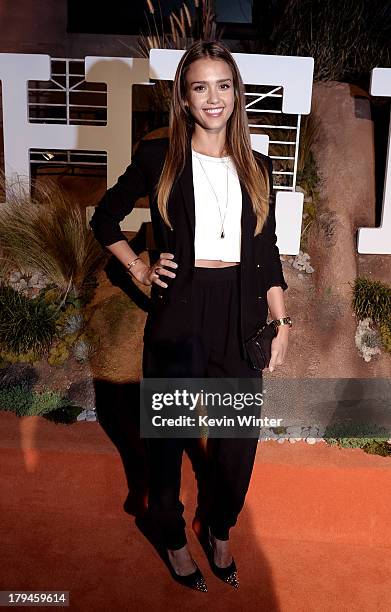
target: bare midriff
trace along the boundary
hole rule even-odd
[[[195,267],[204,267],[215,268],[226,267],[236,265],[237,265],[241,262],[230,262],[219,260],[218,260],[195,259]]]

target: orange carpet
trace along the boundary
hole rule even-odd
[[[260,442],[246,505],[231,536],[240,582],[238,591],[222,583],[212,574],[191,528],[196,496],[196,485],[189,457],[184,455],[182,494],[191,550],[208,583],[209,593],[194,592],[174,582],[155,550],[122,507],[128,491],[122,457],[100,424],[94,422],[60,426],[35,416],[21,419],[0,411],[1,495],[1,590],[66,590],[70,592],[70,609],[86,612],[136,611],[177,609],[183,611],[208,609],[214,612],[237,610],[306,612],[311,611],[389,611],[391,607],[391,486],[391,459],[320,444]]]

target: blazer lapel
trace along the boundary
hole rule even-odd
[[[193,181],[192,160],[192,156],[191,143],[189,138],[184,168],[178,180],[184,207],[186,212],[191,232],[193,244],[194,243],[195,227],[195,205]]]
[[[178,179],[183,203],[188,220],[191,233],[192,241],[194,244],[195,226],[195,205],[193,180],[192,159],[191,143],[189,142],[183,171]],[[242,237],[241,242],[241,252],[242,262],[246,257],[244,245],[250,244],[251,238],[254,233],[256,221],[252,208],[251,200],[243,182],[239,179],[242,195],[242,203],[241,226]]]

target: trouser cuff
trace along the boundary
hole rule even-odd
[[[166,540],[165,543],[165,547],[171,550],[178,550],[185,546],[187,543],[186,535],[184,537],[180,539],[170,540]]]
[[[229,529],[224,529],[217,527],[210,526],[210,528],[212,535],[216,538],[220,540],[229,540]]]

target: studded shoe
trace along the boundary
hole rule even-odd
[[[207,585],[203,576],[197,564],[193,558],[193,561],[196,567],[196,570],[190,574],[186,575],[179,575],[174,569],[167,555],[168,565],[171,573],[174,579],[179,583],[192,589],[207,592]]]
[[[202,523],[197,524],[196,517],[193,521],[193,528],[207,556],[211,568],[216,577],[236,588],[240,587],[237,575],[237,570],[234,558],[229,566],[225,567],[220,567],[215,563],[214,559],[215,543],[213,534],[211,532],[210,527]]]

